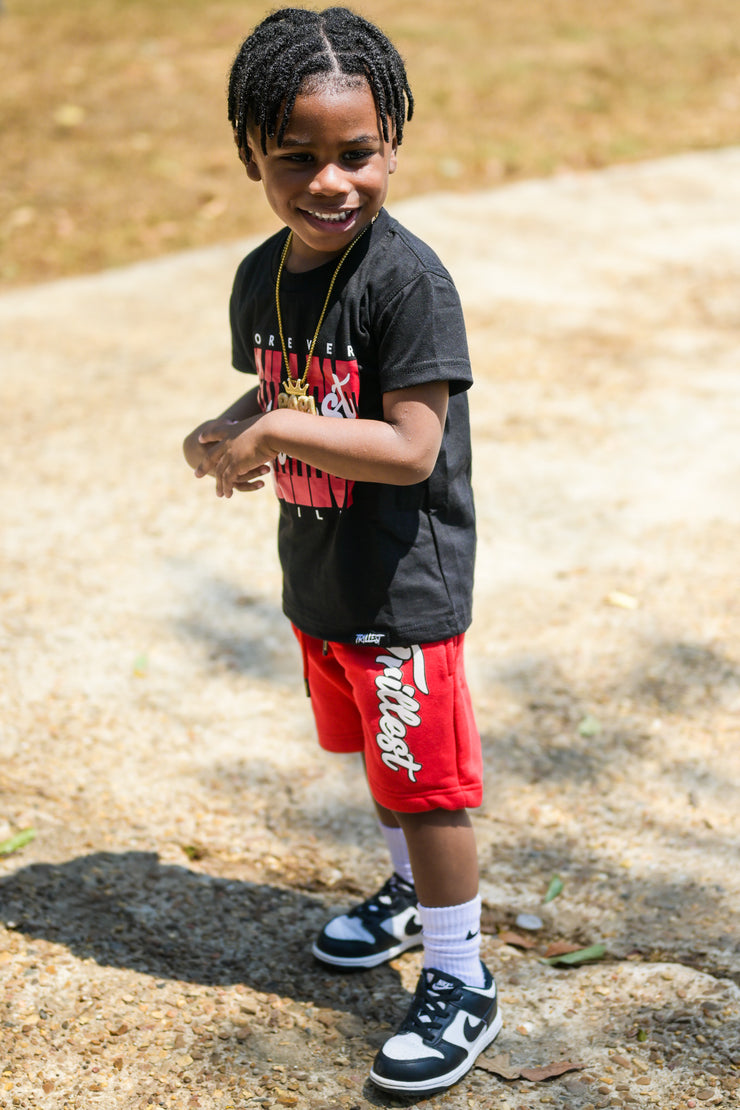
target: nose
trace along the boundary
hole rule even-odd
[[[313,195],[334,196],[341,194],[345,194],[348,190],[343,169],[334,162],[328,162],[318,167],[309,186],[309,190]]]

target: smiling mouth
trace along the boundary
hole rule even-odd
[[[304,209],[304,215],[323,226],[332,227],[339,229],[348,226],[355,218],[359,210],[355,208],[351,209],[333,212]]]

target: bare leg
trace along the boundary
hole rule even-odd
[[[437,809],[420,813],[395,813],[396,821],[404,830],[408,847],[417,895],[422,905],[432,907],[455,906],[468,902],[477,897],[479,880],[477,851],[474,831],[467,810],[450,811]]]
[[[400,828],[401,825],[396,814],[382,806],[378,802],[374,802],[375,807],[378,819],[381,825],[387,828]]]

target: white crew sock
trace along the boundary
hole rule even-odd
[[[472,900],[460,905],[444,907],[426,907],[420,904],[418,908],[423,927],[422,936],[424,947],[424,968],[433,968],[454,976],[469,986],[481,987],[484,983],[483,969],[480,960],[480,931],[481,899],[479,895]]]
[[[413,883],[413,877],[405,835],[402,828],[386,826],[380,823],[380,828],[388,848],[391,859],[393,870],[408,883]]]

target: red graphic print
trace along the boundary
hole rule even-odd
[[[282,500],[296,505],[318,509],[345,508],[352,504],[353,482],[333,476],[285,455],[279,455],[272,466],[277,495]],[[314,356],[309,367],[308,381],[309,391],[313,396],[319,413],[326,417],[356,418],[359,404],[359,368],[356,360],[346,361]],[[268,411],[277,406],[282,374],[282,353],[275,349],[255,347],[254,352],[259,381],[258,400],[263,411]],[[289,353],[290,375],[294,378],[300,377],[298,354]]]

